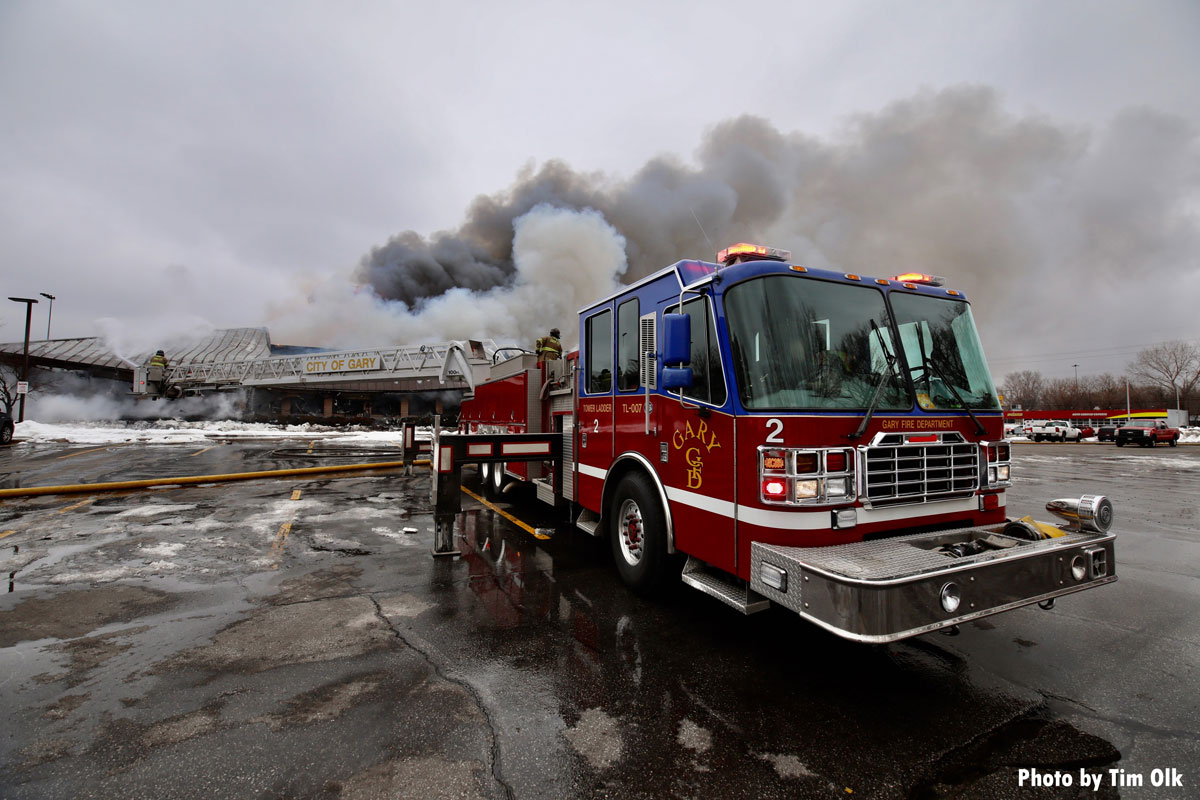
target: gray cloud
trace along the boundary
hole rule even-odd
[[[693,166],[667,157],[653,159],[627,180],[578,172],[558,160],[524,171],[506,191],[476,199],[460,229],[426,239],[410,230],[364,256],[357,274],[383,298],[415,307],[457,285],[479,292],[512,278],[512,221],[536,205],[598,210],[626,240],[627,282],[684,257],[713,258],[705,231],[717,247],[746,239],[790,248],[803,263],[880,276],[916,271],[943,275],[973,296],[990,346],[1004,358],[1038,353],[1043,338],[1062,339],[1065,330],[1088,336],[1144,336],[1148,324],[1183,324],[1193,312],[1189,304],[1152,290],[1129,296],[1119,287],[1133,275],[1167,286],[1193,283],[1198,277],[1200,158],[1196,129],[1182,119],[1147,109],[1130,109],[1098,129],[1064,124],[1041,115],[1011,113],[993,88],[966,86],[918,93],[875,112],[855,115],[838,134],[822,139],[781,131],[764,119],[746,115],[719,123],[706,133]],[[1096,300],[1089,288],[1116,292]]]

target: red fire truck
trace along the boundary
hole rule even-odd
[[[722,251],[715,263],[683,260],[579,311],[579,349],[542,365],[529,353],[498,362],[462,405],[459,432],[435,440],[435,499],[444,513],[457,501],[460,464],[478,461],[486,490],[499,494],[511,481],[532,481],[540,499],[560,507],[580,530],[609,539],[620,578],[636,591],[647,591],[676,578],[749,614],[776,602],[840,636],[867,642],[893,641],[1032,603],[1050,607],[1056,597],[1116,580],[1110,501],[1098,494],[1047,506],[1066,521],[1058,526],[1009,518],[1004,495],[1010,480],[1010,449],[1003,436],[1003,416],[966,296],[927,274],[877,278],[797,266],[786,251],[742,243]]]

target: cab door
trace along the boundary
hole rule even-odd
[[[579,385],[578,420],[576,443],[578,458],[578,474],[577,478],[578,502],[586,508],[600,512],[604,480],[613,460],[615,431],[614,424],[614,312],[611,306],[585,312],[582,320],[581,343],[581,369]]]

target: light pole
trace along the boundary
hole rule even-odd
[[[48,313],[47,328],[47,340],[50,340],[50,334],[53,302],[56,298],[55,296],[41,291],[40,295],[46,298],[50,301]]]
[[[1075,398],[1075,404],[1077,407],[1079,402],[1078,395],[1079,391],[1078,386],[1078,364],[1074,364],[1073,366],[1075,370],[1075,392],[1074,390]]]
[[[26,312],[25,337],[24,340],[24,358],[20,382],[27,382],[29,358],[29,344],[32,304],[39,303],[38,299],[14,297],[9,297],[10,301],[25,303],[27,307]],[[24,418],[25,402],[25,393],[20,393],[19,416],[18,422],[23,422]]]

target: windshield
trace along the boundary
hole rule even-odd
[[[908,370],[916,387],[918,404],[925,410],[967,408],[976,409],[1000,409],[999,401],[980,344],[969,305],[965,301],[898,292],[893,292],[890,297]]]
[[[907,410],[912,405],[902,378],[902,363],[897,359],[894,370],[888,366],[888,356],[896,353],[882,293],[870,287],[841,284],[785,275],[768,275],[738,284],[726,291],[724,303],[736,379],[743,405],[748,409],[799,409],[808,408],[867,409],[879,386],[878,409]]]

